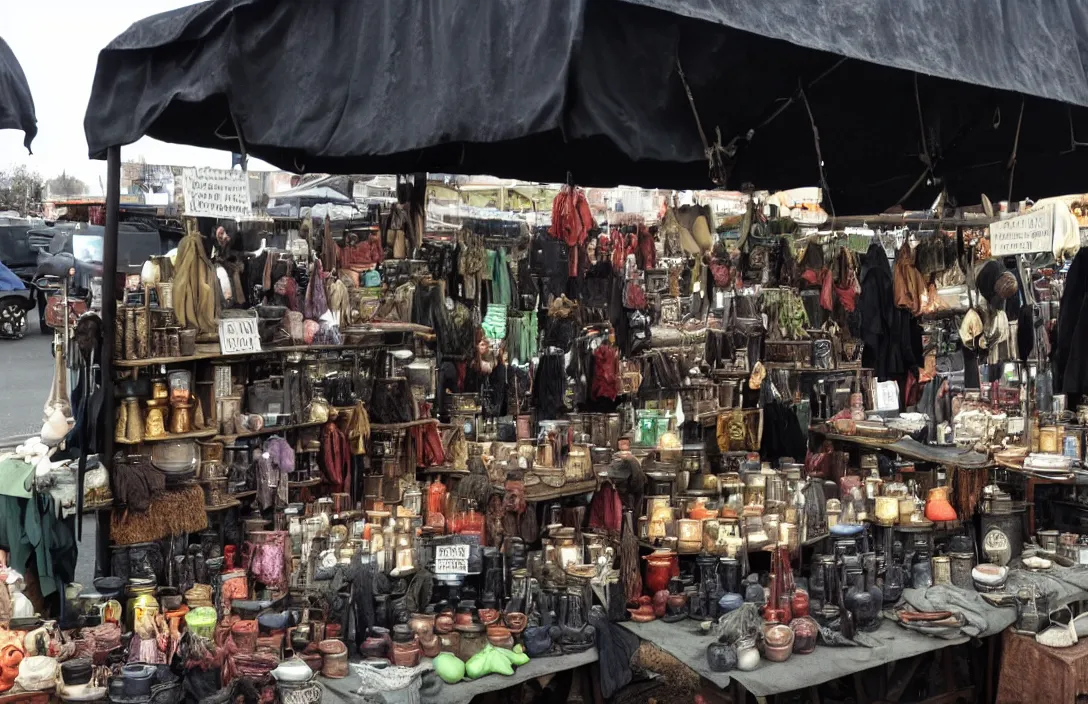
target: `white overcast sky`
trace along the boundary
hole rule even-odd
[[[194,3],[179,0],[0,0],[0,33],[20,62],[27,77],[34,99],[39,131],[32,145],[33,154],[28,154],[23,145],[23,133],[10,130],[0,130],[0,168],[22,163],[49,179],[65,170],[83,180],[91,193],[99,193],[99,180],[105,181],[105,161],[90,161],[83,129],[83,120],[89,98],[99,51],[134,22],[147,16]],[[175,145],[144,138],[122,149],[122,160],[143,156],[148,163],[230,168],[230,152]],[[251,160],[250,168],[271,168],[261,162]]]

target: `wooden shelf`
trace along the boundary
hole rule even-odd
[[[404,423],[386,424],[381,424],[373,423],[370,425],[371,431],[386,432],[407,429],[413,427],[430,424],[438,424],[437,418],[424,418]]]
[[[216,435],[214,439],[221,442],[229,443],[238,439],[242,439],[289,432],[290,431],[311,428],[316,428],[325,424],[321,422],[310,422],[304,423],[266,427],[257,431],[250,431],[234,434],[222,434]]]
[[[160,365],[181,364],[195,361],[208,360],[240,361],[253,357],[300,352],[343,351],[357,349],[367,349],[381,346],[381,340],[376,339],[365,343],[352,343],[340,345],[310,345],[269,347],[258,352],[236,355],[226,355],[221,352],[218,343],[197,344],[195,355],[172,357],[157,357],[134,360],[120,359],[114,361],[114,367],[118,369],[129,369]],[[431,329],[420,325],[405,323],[388,324],[372,325],[362,328],[349,328],[347,334],[430,333]]]
[[[308,488],[317,486],[322,483],[322,479],[320,477],[298,482],[289,482],[288,487],[291,489]]]
[[[150,444],[176,440],[211,438],[215,437],[218,432],[214,429],[205,429],[207,430],[193,431],[188,433],[178,434],[167,434],[160,437],[150,438],[146,438],[138,442],[132,442],[125,439],[115,438],[115,443],[121,445],[136,446],[134,445]]]

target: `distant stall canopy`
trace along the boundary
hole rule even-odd
[[[1088,6],[1076,0],[946,0],[942,2],[767,0],[558,0],[512,1],[332,0],[315,4],[286,0],[216,0],[147,18],[135,24],[101,51],[84,125],[92,158],[147,135],[166,141],[247,153],[294,172],[375,173],[437,172],[492,175],[531,181],[672,188],[825,186],[833,212],[878,212],[895,205],[927,206],[942,189],[961,202],[978,202],[980,192],[999,199],[1088,190],[1088,75]]]
[[[22,67],[7,43],[0,36],[0,129],[11,129],[24,131],[24,146],[30,151],[31,143],[37,133],[37,123],[33,99]]]

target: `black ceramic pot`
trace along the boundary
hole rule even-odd
[[[714,641],[707,646],[706,652],[706,656],[709,666],[712,671],[722,673],[731,671],[737,666],[737,652],[733,646],[725,643]]]

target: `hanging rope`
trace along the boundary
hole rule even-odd
[[[820,182],[826,196],[829,206],[831,216],[835,217],[835,211],[831,194],[826,177],[820,142],[819,134],[809,102],[803,88],[799,88],[799,93],[805,107],[810,123],[813,132],[814,142],[818,163]]]
[[[709,143],[701,122],[694,100],[693,95],[678,57],[676,61],[676,67],[690,105],[698,132],[704,148],[704,153],[707,158],[710,178],[716,185],[725,187],[726,179],[726,171],[723,159],[725,151],[721,143],[721,134],[719,128],[715,127],[716,140],[713,145]]]

